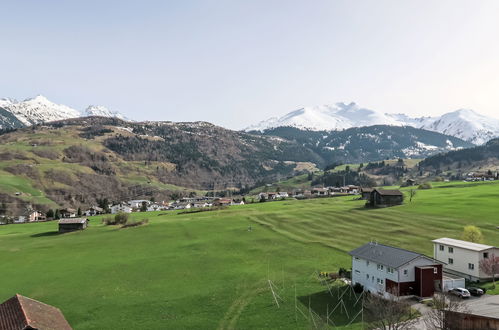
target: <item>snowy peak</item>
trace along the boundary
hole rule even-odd
[[[88,106],[84,113],[84,116],[94,116],[107,117],[116,118],[129,121],[130,120],[120,113],[116,111],[112,111],[105,107],[106,106],[96,105],[91,105],[89,106]]]
[[[112,111],[103,106],[89,106],[83,113],[65,105],[54,103],[41,94],[35,97],[26,99],[20,102],[14,99],[8,98],[4,98],[0,99],[0,107],[2,111],[0,118],[0,129],[27,126],[47,122],[87,116],[97,116],[118,118],[124,120],[130,120],[117,111]]]
[[[268,129],[287,126],[316,131],[327,131],[342,130],[354,127],[361,127],[377,125],[404,126],[411,126],[441,133],[459,138],[475,144],[482,144],[495,137],[499,137],[499,120],[484,116],[470,109],[461,109],[436,117],[425,117],[415,118],[402,114],[388,114],[369,109],[359,107],[355,102],[349,103],[337,103],[333,105],[326,105],[311,107],[305,107],[291,112],[279,118],[275,117],[246,128],[246,131],[256,130],[261,131]]]

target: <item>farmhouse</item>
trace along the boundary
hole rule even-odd
[[[129,202],[128,200],[128,205],[132,208],[141,208],[144,203],[147,205],[151,204],[152,203],[148,200],[130,200]]]
[[[112,205],[110,209],[112,214],[115,214],[121,212],[127,213],[131,213],[132,211],[132,207],[128,206],[127,204],[121,203],[120,204]]]
[[[92,216],[105,213],[103,212],[105,211],[101,208],[96,206],[92,206],[83,213],[87,216]]]
[[[44,221],[46,220],[46,216],[42,213],[32,209],[26,211],[17,218],[14,222],[15,223],[35,222],[38,221]]]
[[[326,188],[313,188],[311,191],[312,195],[317,196],[325,196],[329,195],[329,190]]]
[[[57,308],[40,302],[33,299],[16,294],[15,296],[0,304],[0,329],[4,330],[19,329],[48,329],[69,330],[73,329],[71,327],[64,317],[61,311]]]
[[[445,271],[449,273],[465,277],[470,280],[474,281],[487,279],[490,277],[480,270],[479,265],[481,261],[490,257],[493,255],[499,255],[499,249],[493,246],[486,245],[448,238],[441,238],[432,241],[434,245],[434,258],[447,264],[445,267]]]
[[[376,207],[385,207],[398,205],[402,204],[403,200],[403,193],[399,190],[384,190],[376,188],[371,191],[368,202],[365,206]]]
[[[421,297],[431,297],[436,290],[442,290],[442,263],[438,262],[431,258],[421,254],[403,249],[376,243],[370,242],[348,253],[352,256],[352,284],[360,283],[364,288],[364,290],[386,296],[390,294],[398,296],[413,295]]]
[[[84,218],[65,218],[67,219],[63,219],[59,220],[59,233],[64,233],[73,231],[86,229],[88,225],[88,219]]]
[[[75,209],[69,208],[65,208],[60,210],[60,216],[63,218],[72,218],[76,217],[77,213],[76,215],[77,211]]]

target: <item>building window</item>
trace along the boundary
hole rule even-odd
[[[448,264],[453,264],[453,258],[448,258]]]
[[[355,260],[359,260],[359,258],[357,257],[355,257]]]
[[[448,247],[448,251],[449,253],[453,253],[453,247]]]
[[[408,270],[406,268],[403,273],[405,274],[403,275],[407,275],[408,274]]]
[[[487,259],[489,255],[488,252],[484,252],[483,254],[483,258],[486,259]]]
[[[469,263],[468,266],[468,267],[470,270],[474,270],[474,264],[473,263]]]
[[[377,283],[380,284],[380,280],[381,279],[377,278]]]
[[[382,278],[380,281],[381,284],[384,284],[384,280]]]
[[[434,274],[438,274],[438,269],[439,268],[435,267],[432,269],[434,270]]]
[[[360,271],[359,270],[355,270],[355,273],[360,274]]]
[[[444,245],[439,245],[439,249],[440,251],[444,251]]]
[[[392,273],[393,275],[394,269],[390,267],[387,267],[387,271],[388,273]]]

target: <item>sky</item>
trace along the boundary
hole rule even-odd
[[[230,128],[239,129],[272,116],[279,116],[301,107],[354,101],[363,107],[390,113],[405,113],[412,116],[441,114],[461,108],[470,108],[485,115],[499,117],[499,1],[425,0],[392,0],[300,1],[288,0],[146,1],[109,1],[0,0],[0,43],[0,97],[23,99],[41,94],[53,101],[81,110],[92,104],[103,105],[136,120],[207,121]]]

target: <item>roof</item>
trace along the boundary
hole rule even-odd
[[[61,311],[57,308],[23,296],[18,294],[15,295],[15,296],[0,304],[0,329],[24,329],[28,328],[48,330],[71,330],[71,327],[64,317]]]
[[[61,219],[59,220],[59,224],[75,224],[84,223],[89,220],[85,218],[64,218],[66,219]]]
[[[373,188],[361,188],[361,191],[364,192],[372,192],[373,190]]]
[[[385,265],[390,267],[397,268],[419,257],[423,257],[434,260],[422,254],[407,250],[395,247],[385,245],[371,242],[349,252],[350,255],[375,262],[381,264]]]
[[[448,245],[474,251],[480,251],[490,249],[495,247],[493,246],[476,243],[460,240],[449,238],[439,238],[441,239],[436,239],[432,241],[432,242],[440,244]]]
[[[375,189],[372,191],[376,190],[380,195],[387,196],[401,196],[404,194],[399,190],[387,190]]]

